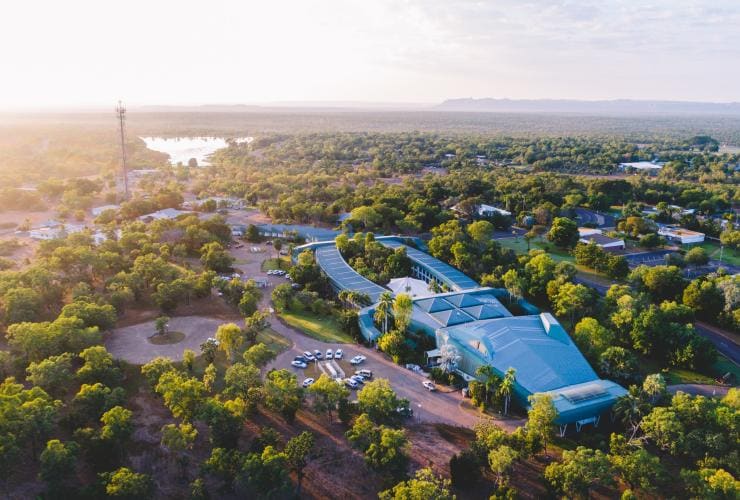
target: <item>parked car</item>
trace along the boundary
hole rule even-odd
[[[297,368],[299,368],[303,369],[307,368],[307,364],[305,362],[297,361],[299,360],[295,360],[291,362],[291,365]]]
[[[307,378],[303,381],[302,385],[305,389],[306,388],[313,384],[316,381],[312,378]]]
[[[333,352],[331,349],[327,349],[327,350],[325,354],[325,359],[329,360],[332,359],[333,359]]]
[[[350,360],[350,363],[353,365],[357,365],[363,362],[364,360],[363,356],[357,355]]]
[[[353,389],[358,389],[359,385],[358,383],[351,379],[348,378],[344,380],[345,385],[350,388]]]
[[[429,391],[431,392],[436,391],[436,387],[434,383],[428,380],[423,382],[423,386]]]
[[[322,359],[323,358],[323,354],[319,350],[315,350],[314,353],[314,357],[318,360]]]
[[[355,374],[360,376],[367,380],[372,379],[373,375],[372,371],[371,371],[367,369],[363,369],[356,371]]]
[[[342,349],[337,349],[334,354],[334,359],[342,359],[343,355],[343,353]]]
[[[315,359],[313,354],[309,351],[305,351],[303,354],[303,357],[308,361],[312,361]]]
[[[405,417],[409,417],[413,416],[413,409],[407,406],[401,406],[403,407],[398,407],[396,411],[400,416]]]
[[[300,362],[307,363],[307,361],[305,357],[301,356],[296,356],[294,359],[294,361],[298,361]]]
[[[360,385],[364,385],[365,381],[365,380],[362,376],[356,375],[354,375],[350,377],[349,378],[354,381],[358,384]]]

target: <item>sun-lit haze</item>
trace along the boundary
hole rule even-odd
[[[662,0],[649,2],[625,0],[593,1],[330,0],[324,1],[131,1],[120,3],[69,0],[63,1],[5,2],[0,19],[3,75],[0,81],[0,108],[20,108],[54,106],[107,105],[120,98],[131,104],[258,103],[284,101],[438,102],[453,97],[608,99],[616,98],[721,101],[740,101],[740,7],[735,0],[715,1]]]

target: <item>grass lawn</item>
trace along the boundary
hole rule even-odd
[[[352,343],[354,342],[350,335],[342,331],[338,322],[333,316],[317,316],[310,312],[303,312],[285,311],[278,314],[288,325],[300,330],[309,336],[324,342]]]
[[[268,328],[258,334],[257,339],[257,343],[264,343],[269,349],[278,354],[290,348],[291,342],[287,339],[270,328]]]
[[[641,363],[644,368],[645,373],[656,373],[661,372],[665,378],[668,385],[683,384],[694,384],[717,385],[716,379],[728,372],[735,374],[736,380],[740,379],[740,368],[729,360],[720,354],[712,368],[712,375],[703,374],[686,369],[676,368],[670,368],[664,371],[660,370],[654,361],[647,359],[641,359]]]
[[[686,250],[699,246],[705,250],[711,259],[719,260],[720,254],[720,247],[719,243],[712,241],[704,241],[702,244],[686,245],[682,246]],[[735,266],[740,266],[740,253],[736,250],[727,247],[726,246],[722,252],[722,262]]]
[[[276,269],[289,270],[291,266],[290,259],[287,257],[276,258],[272,257],[274,258],[269,258],[263,261],[261,265],[261,269],[263,272]]]
[[[538,237],[530,241],[530,249],[541,249],[546,251],[556,262],[565,261],[573,263],[575,262],[574,257],[566,251],[559,249],[545,239]],[[526,240],[522,237],[510,238],[496,240],[502,247],[511,249],[518,254],[524,254],[528,253]]]

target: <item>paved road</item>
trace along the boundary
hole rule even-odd
[[[373,370],[374,378],[387,378],[399,397],[408,399],[414,412],[414,419],[418,421],[447,424],[472,428],[484,418],[476,411],[461,408],[462,396],[460,391],[450,392],[438,391],[430,394],[421,384],[427,378],[397,365],[376,350],[355,344],[326,343],[308,336],[284,323],[274,313],[269,319],[272,329],[292,342],[292,347],[281,354],[265,368],[285,368],[295,373],[300,381],[306,377],[304,370],[292,367],[289,362],[306,350],[313,351],[317,349],[323,353],[328,349],[342,348],[345,361],[357,354],[363,354],[368,358],[360,367]],[[260,271],[260,261],[275,251],[268,246],[263,246],[267,253],[251,254],[247,248],[257,245],[250,244],[240,249],[232,248],[232,252],[240,263],[235,265],[247,277],[263,276],[269,279],[270,285],[264,292],[260,308],[272,308],[270,294],[273,287],[286,281],[283,277],[269,276]],[[503,428],[511,431],[524,424],[525,420],[517,419],[496,420],[496,424]]]
[[[740,347],[737,342],[719,329],[705,323],[697,322],[693,325],[698,333],[712,342],[719,352],[735,363],[740,365]],[[577,275],[574,282],[588,286],[596,290],[600,295],[604,296],[608,290],[609,286],[594,282]]]
[[[183,340],[174,344],[157,345],[150,343],[147,339],[156,332],[153,320],[125,327],[115,329],[105,341],[105,347],[114,357],[123,359],[134,364],[144,364],[158,356],[167,357],[175,361],[183,360],[183,350],[190,349],[199,353],[200,346],[207,338],[214,337],[217,329],[224,321],[220,319],[197,316],[182,316],[169,319],[169,330],[182,332],[186,335]]]

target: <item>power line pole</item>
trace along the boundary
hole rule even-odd
[[[124,200],[127,200],[129,195],[128,185],[127,168],[125,141],[125,123],[126,109],[121,101],[119,100],[116,110],[119,123],[120,136],[123,178],[124,192]]]

